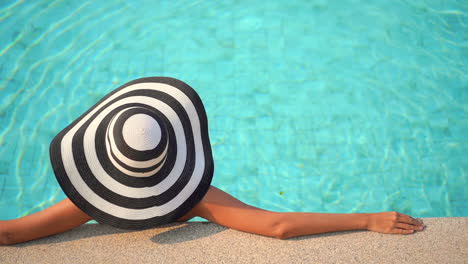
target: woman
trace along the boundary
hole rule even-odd
[[[208,122],[203,104],[196,92],[188,85],[178,80],[165,77],[151,77],[134,80],[114,90],[57,135],[52,141],[50,148],[50,157],[55,176],[68,198],[42,211],[22,218],[0,222],[0,244],[19,243],[66,231],[93,219],[99,222],[126,229],[145,229],[176,221],[185,221],[198,216],[227,227],[246,232],[283,239],[326,232],[365,229],[378,232],[396,234],[409,234],[425,229],[423,222],[401,213],[389,212],[362,214],[283,213],[273,212],[249,206],[211,185],[214,167],[208,132]]]

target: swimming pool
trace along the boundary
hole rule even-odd
[[[48,146],[54,135],[112,89],[130,80],[145,76],[171,76],[185,81],[197,90],[204,101],[210,123],[210,134],[215,160],[214,185],[253,205],[280,211],[361,212],[396,210],[420,217],[439,216],[468,216],[467,177],[468,136],[467,37],[467,5],[461,1],[369,1],[347,0],[336,3],[325,1],[167,1],[82,1],[19,1],[2,1],[0,14],[0,219],[9,219],[38,211],[65,197],[54,177],[49,161]]]

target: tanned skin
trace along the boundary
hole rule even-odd
[[[367,230],[390,234],[410,234],[422,230],[426,227],[422,221],[398,212],[364,213],[339,214],[319,213],[287,212],[274,212],[265,210],[248,205],[242,202],[212,185],[202,200],[187,214],[177,221],[183,222],[197,216],[226,227],[245,232],[282,239],[300,236],[339,231],[352,230]],[[28,241],[52,235],[66,231],[81,225],[93,219],[78,208],[67,198],[42,211],[21,218],[4,221],[0,221],[0,245],[9,245]]]

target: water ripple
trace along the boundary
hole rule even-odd
[[[25,1],[23,0],[19,0],[1,9],[0,10],[0,22],[1,22],[6,18],[12,15],[12,13],[8,11],[10,11],[18,6]]]
[[[16,104],[12,117],[6,128],[0,135],[0,146],[4,141],[5,136],[9,133],[16,122],[17,111],[21,110],[21,107],[29,102],[31,98],[37,97],[37,92],[40,88],[42,91],[38,99],[42,98],[54,85],[57,81],[54,79],[48,79],[50,85],[43,87],[44,82],[48,76],[49,72],[56,69],[54,64],[48,62],[63,57],[69,51],[77,50],[76,49],[77,44],[81,37],[85,36],[87,31],[93,29],[93,26],[103,21],[103,19],[109,19],[120,14],[125,10],[119,9],[114,12],[108,13],[99,20],[94,20],[93,23],[89,23],[66,47],[52,55],[44,58],[34,63],[29,69],[23,81],[23,85],[14,93],[8,96],[7,100],[3,100],[0,110],[1,112],[15,102]],[[106,31],[105,33],[100,35],[99,38],[92,41],[85,47],[75,54],[72,60],[70,60],[66,66],[61,69],[62,72],[55,74],[60,80],[64,80],[66,81],[70,73],[69,69],[80,57],[84,53],[92,47],[99,43],[104,37],[108,35],[110,31]],[[28,84],[30,81],[30,77],[35,69],[44,64],[47,66],[42,72],[38,80],[31,89],[28,89],[28,93],[23,94],[24,90],[28,88]],[[24,95],[21,101],[18,104],[18,98],[20,95]],[[61,24],[68,18],[65,18],[55,24]],[[19,66],[21,59],[16,62]],[[53,28],[57,28],[57,26],[52,26]],[[67,70],[68,74],[64,74]],[[81,62],[85,63],[86,61]]]

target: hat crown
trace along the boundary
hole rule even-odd
[[[157,146],[161,138],[161,130],[160,126],[155,119],[150,116],[142,113],[131,116],[125,121],[122,130],[123,138],[127,145],[132,148],[139,151],[151,150]]]
[[[108,126],[106,138],[106,146],[108,155],[114,166],[127,175],[137,177],[148,177],[153,175],[159,171],[164,164],[167,154],[168,144],[167,129],[163,120],[158,113],[143,107],[128,107],[115,114]]]

